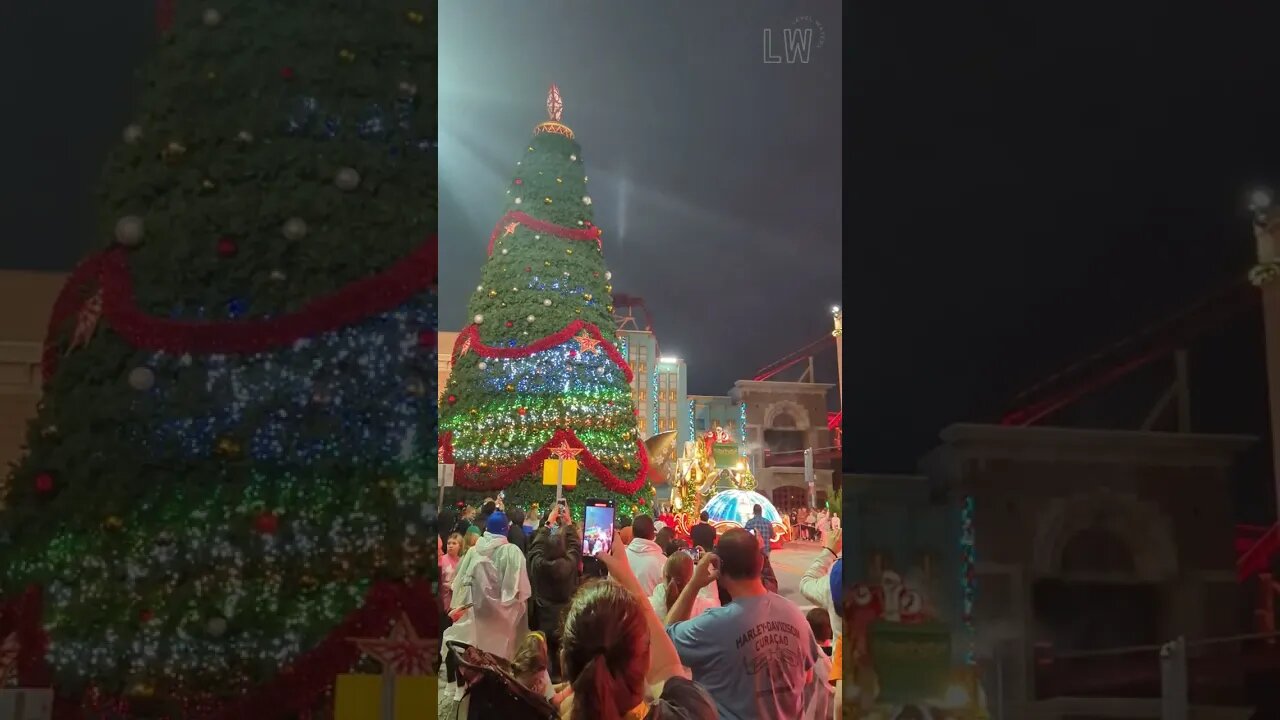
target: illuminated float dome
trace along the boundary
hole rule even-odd
[[[779,543],[787,535],[787,527],[782,517],[770,501],[765,496],[753,491],[732,489],[720,492],[711,497],[703,509],[708,513],[709,521],[716,529],[718,534],[734,527],[744,527],[753,514],[753,506],[759,504],[762,508],[763,517],[772,523],[774,531],[771,543]]]

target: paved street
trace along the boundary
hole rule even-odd
[[[796,603],[805,610],[812,608],[813,604],[804,598],[799,591],[799,582],[805,571],[823,549],[819,543],[799,542],[789,542],[782,548],[773,550],[770,557],[771,564],[778,578],[780,594]]]

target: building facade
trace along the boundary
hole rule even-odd
[[[1254,442],[1248,437],[1062,428],[1030,428],[954,424],[942,432],[942,444],[921,462],[934,502],[944,504],[952,521],[969,509],[973,551],[975,654],[982,668],[989,704],[1002,708],[1001,716],[1054,720],[1082,717],[1160,717],[1157,687],[1117,683],[1143,664],[1156,665],[1156,652],[1127,656],[1087,655],[1117,647],[1158,647],[1181,635],[1189,640],[1226,637],[1243,632],[1235,570],[1233,511],[1228,470],[1238,454]],[[960,544],[964,533],[948,530]],[[1144,696],[1153,700],[1116,700]]]
[[[447,381],[451,371],[453,350],[459,333],[455,332],[437,331],[438,379],[438,399],[443,397]]]
[[[631,392],[636,409],[641,438],[647,438],[658,432],[655,411],[657,404],[657,389],[658,347],[655,335],[651,331],[631,329],[619,329],[616,335],[618,348],[632,370]]]
[[[833,493],[836,470],[819,463],[815,464],[812,488],[807,481],[802,453],[808,448],[825,448],[831,445],[830,432],[826,425],[828,394],[835,385],[820,383],[738,380],[729,395],[731,401],[745,417],[745,442],[748,460],[756,478],[759,492],[769,497],[780,512],[809,505],[811,497],[818,508],[824,506]]]
[[[22,455],[28,422],[34,414],[41,392],[41,351],[51,308],[65,281],[64,274],[14,271],[0,271],[0,503],[2,503],[10,465],[18,461]]]

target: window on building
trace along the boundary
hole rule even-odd
[[[794,466],[803,464],[803,457],[802,452],[806,446],[806,432],[796,430],[766,429],[763,433],[763,437],[766,448],[766,466]]]

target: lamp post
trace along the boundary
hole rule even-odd
[[[842,312],[839,306],[832,307],[833,325],[832,335],[835,339],[837,361],[838,377],[839,406],[842,413],[843,405],[842,360]]]
[[[1252,193],[1250,199],[1256,248],[1257,262],[1248,275],[1251,283],[1260,289],[1263,314],[1263,324],[1267,371],[1273,460],[1273,477],[1276,492],[1277,522],[1280,523],[1280,213],[1273,208],[1271,191],[1259,190]]]

